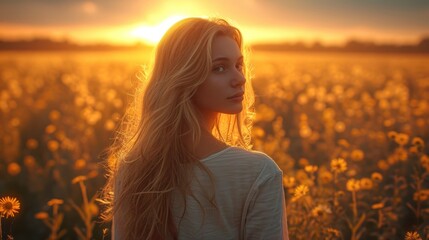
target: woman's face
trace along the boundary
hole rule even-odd
[[[244,90],[245,78],[242,71],[243,61],[243,57],[237,44],[230,36],[216,36],[213,41],[212,46],[212,66],[210,74],[203,84],[199,86],[193,98],[194,103],[201,113],[206,114],[220,113],[233,114],[241,112],[243,107],[242,105]]]

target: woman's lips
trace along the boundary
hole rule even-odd
[[[238,93],[228,98],[230,100],[239,102],[243,101],[244,97],[244,92],[239,92],[241,93]]]

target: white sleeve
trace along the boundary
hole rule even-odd
[[[262,239],[275,240],[279,239],[288,240],[287,224],[285,202],[284,192],[282,182],[282,172],[278,172],[262,182],[254,191],[253,196],[248,208],[244,233],[244,239]]]

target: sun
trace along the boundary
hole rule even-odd
[[[188,16],[179,15],[175,15],[167,18],[158,24],[156,25],[143,25],[136,28],[131,31],[131,36],[140,40],[142,40],[148,44],[153,45],[154,45],[161,39],[164,34],[172,25],[181,20],[187,17]]]

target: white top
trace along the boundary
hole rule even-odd
[[[205,209],[205,219],[197,201],[190,196],[186,198],[187,204],[185,213],[182,220],[181,215],[184,207],[183,198],[175,192],[173,196],[173,205],[172,209],[178,229],[179,239],[202,239],[207,240],[248,239],[267,239],[271,240],[282,239],[288,239],[284,192],[282,182],[282,171],[270,157],[263,153],[255,151],[249,151],[236,147],[229,147],[201,160],[213,174],[215,183],[215,200],[219,210],[214,207],[204,196],[203,192],[206,191],[209,195],[212,190],[210,179],[205,172],[195,166],[196,180],[192,182],[191,189]]]

